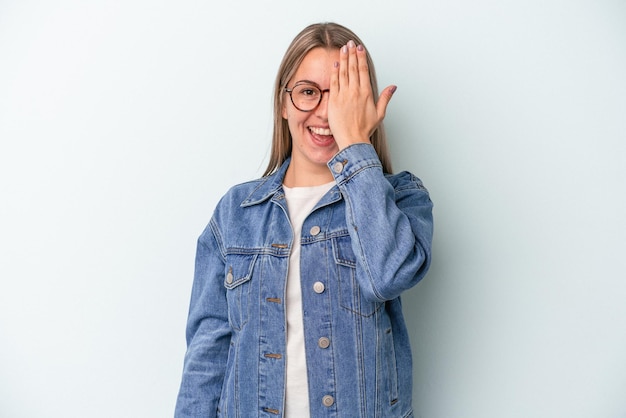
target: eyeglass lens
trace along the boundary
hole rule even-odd
[[[318,106],[321,101],[322,93],[320,89],[316,86],[308,84],[301,84],[294,86],[291,92],[291,97],[294,105],[299,109],[305,111],[311,110]]]

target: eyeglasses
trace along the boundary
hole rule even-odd
[[[289,93],[293,105],[299,110],[304,112],[308,112],[312,111],[318,107],[322,100],[323,94],[330,91],[329,89],[322,90],[317,85],[308,83],[298,83],[291,89],[285,87],[285,92]]]

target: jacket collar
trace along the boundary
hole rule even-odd
[[[241,207],[245,207],[255,205],[261,203],[275,195],[275,194],[280,191],[282,195],[282,186],[283,180],[291,159],[289,156],[277,171],[272,174],[261,179],[260,183],[241,204]]]
[[[279,200],[284,198],[284,192],[282,188],[282,183],[291,159],[290,156],[281,166],[277,171],[270,175],[261,179],[258,185],[239,206],[243,207],[247,207],[259,204],[275,196]],[[316,208],[333,203],[341,199],[341,194],[335,184],[328,195],[327,193],[316,206]]]

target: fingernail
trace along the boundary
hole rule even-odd
[[[363,45],[358,45],[357,48],[358,51],[363,51],[364,49]]]
[[[392,87],[390,91],[391,91],[391,94],[394,94],[397,89],[397,86],[393,85],[395,86],[392,86]]]
[[[355,44],[353,40],[350,40],[347,45],[348,45],[349,48],[351,48],[355,47]]]
[[[343,53],[347,53],[347,46],[345,45],[341,48],[341,52]]]

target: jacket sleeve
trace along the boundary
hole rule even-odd
[[[370,300],[380,302],[393,299],[419,282],[427,272],[431,259],[431,247],[433,232],[432,202],[426,189],[418,178],[407,172],[391,176],[389,180],[383,173],[382,166],[374,149],[370,144],[354,144],[342,150],[329,161],[328,165],[346,202],[346,219],[357,263],[357,272],[356,277],[364,297]]]
[[[186,332],[187,344],[182,380],[176,404],[175,417],[216,417],[225,373],[231,336],[231,331],[228,321],[228,313],[225,289],[223,284],[224,270],[224,252],[220,245],[219,231],[213,218],[198,240],[193,284]]]

